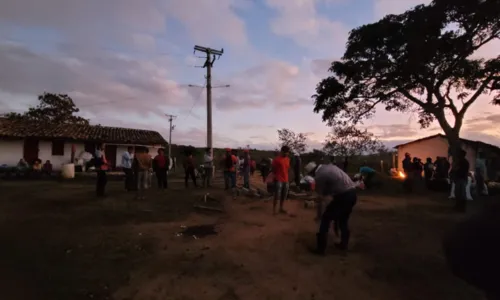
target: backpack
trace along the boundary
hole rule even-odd
[[[228,170],[234,167],[234,163],[233,160],[232,155],[226,155],[225,162],[225,166]]]

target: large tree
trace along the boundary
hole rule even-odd
[[[466,112],[483,94],[494,104],[500,104],[500,56],[490,59],[477,58],[478,50],[500,38],[500,0],[434,0],[431,4],[418,6],[400,15],[388,15],[378,22],[356,28],[350,32],[345,53],[341,61],[332,62],[330,71],[334,74],[318,83],[316,90],[314,111],[322,114],[323,120],[331,125],[357,124],[374,115],[376,106],[383,106],[387,111],[418,112],[419,122],[424,129],[436,120],[446,134],[454,156],[458,153],[460,146],[460,132]]]
[[[334,126],[325,141],[323,150],[330,155],[334,156],[351,157],[365,154],[369,154],[378,152],[385,148],[383,144],[371,133],[366,130],[359,129],[354,126]]]
[[[280,143],[280,147],[287,145],[292,151],[295,151],[299,153],[304,153],[306,149],[306,145],[307,135],[303,133],[296,133],[289,129],[284,128],[278,130],[278,136]]]
[[[38,96],[39,103],[36,107],[31,107],[25,112],[21,114],[12,112],[5,115],[8,119],[19,120],[35,121],[40,123],[61,124],[77,124],[88,125],[90,121],[82,117],[74,114],[80,112],[69,95],[64,94],[59,94],[45,93]]]

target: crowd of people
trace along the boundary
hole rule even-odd
[[[134,147],[128,147],[127,151],[122,154],[121,159],[121,163],[125,177],[125,189],[128,191],[135,191],[137,199],[144,199],[146,190],[151,186],[152,173],[155,174],[158,184],[158,189],[166,189],[168,186],[167,172],[170,164],[170,158],[165,156],[164,149],[158,149],[157,155],[153,158],[149,153],[149,149],[140,147],[134,149]],[[109,164],[105,156],[104,146],[100,143],[96,148],[94,156],[94,165],[97,174],[96,185],[96,195],[99,197],[104,197],[107,183],[107,172],[109,169]]]
[[[301,179],[309,178],[308,184],[302,186],[314,191],[318,194],[316,219],[320,222],[315,246],[311,251],[316,254],[324,254],[326,249],[327,237],[328,232],[333,222],[335,231],[340,237],[340,242],[336,244],[337,248],[344,250],[348,248],[350,233],[348,224],[351,212],[357,200],[356,189],[359,185],[349,177],[346,172],[331,161],[326,163],[319,164],[315,162],[311,162],[304,167],[306,177],[302,178],[301,173],[302,169],[300,156],[296,153],[291,153],[289,146],[283,146],[275,157],[271,159],[263,159],[259,165],[263,181],[268,182],[270,187],[269,191],[273,194],[273,214],[286,214],[285,205],[290,189],[289,171],[293,171],[296,188],[301,186]],[[159,149],[157,154],[153,159],[146,148],[129,148],[122,156],[121,164],[125,175],[125,190],[130,191],[136,191],[137,199],[144,199],[146,191],[151,185],[151,174],[156,174],[159,190],[168,188],[167,172],[169,168],[170,159],[164,153],[164,149]],[[236,195],[236,183],[238,175],[243,178],[243,188],[250,188],[250,177],[257,168],[255,160],[251,158],[249,149],[242,150],[242,155],[238,157],[238,150],[227,148],[220,162],[223,172],[225,190],[231,191],[234,199]],[[201,166],[198,169],[192,153],[187,153],[183,162],[185,185],[188,188],[190,179],[197,188],[197,175],[201,175],[203,187],[211,187],[214,173],[214,160],[210,149],[206,149]],[[107,179],[106,173],[109,167],[102,145],[97,146],[94,157],[94,164],[97,172],[96,193],[99,197],[104,196]],[[366,168],[362,170],[369,177],[373,169]]]
[[[30,162],[28,162],[22,157],[18,162],[15,167],[10,167],[6,165],[0,165],[0,171],[4,173],[8,173],[8,176],[13,175],[19,177],[26,177],[35,178],[50,177],[53,171],[53,167],[51,161],[47,160],[43,164],[41,159],[37,158]]]
[[[458,160],[453,164],[445,157],[437,157],[433,163],[432,158],[427,158],[425,164],[417,157],[411,157],[410,153],[406,153],[402,163],[405,176],[404,186],[407,191],[411,192],[414,186],[424,181],[428,189],[432,189],[435,183],[448,185],[451,184],[450,198],[457,199],[456,205],[456,209],[460,211],[466,211],[466,200],[472,200],[471,191],[473,185],[477,194],[484,195],[488,195],[487,184],[486,186],[487,176],[486,164],[482,153],[478,153],[478,156],[475,162],[475,168],[472,173],[470,169],[470,164],[466,157],[467,152],[460,150]]]

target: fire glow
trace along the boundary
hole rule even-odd
[[[407,177],[406,176],[403,172],[399,171],[398,174],[399,177],[403,179]]]

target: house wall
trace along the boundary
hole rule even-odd
[[[54,170],[60,170],[63,164],[69,163],[71,159],[71,151],[72,145],[75,145],[75,156],[77,159],[84,150],[84,143],[80,142],[65,142],[64,149],[64,155],[60,156],[56,156],[52,155],[52,141],[39,141],[39,152],[38,156],[44,164],[46,160],[50,160]],[[23,156],[24,146],[24,140],[0,140],[0,165],[5,164],[11,166],[15,166]],[[117,145],[116,156],[116,167],[121,167],[121,156],[127,149],[129,145]],[[154,146],[147,146],[150,154],[154,157],[160,147]]]
[[[434,162],[437,156],[444,157],[448,157],[448,150],[449,146],[448,141],[444,138],[439,136],[434,138],[421,141],[398,147],[397,151],[398,155],[398,160],[397,167],[399,171],[403,171],[402,164],[404,157],[405,153],[409,152],[411,156],[420,158],[424,164],[427,157],[431,157]],[[462,143],[462,149],[468,153],[466,157],[469,162],[470,166],[470,170],[475,170],[475,165],[476,153],[475,149],[464,143]]]
[[[0,164],[5,164],[11,166],[15,166],[23,156],[24,148],[24,140],[0,140]],[[64,150],[64,155],[60,156],[56,156],[52,155],[52,141],[39,141],[39,147],[38,157],[42,160],[43,164],[46,160],[50,160],[55,171],[61,169],[62,164],[69,163],[71,157],[71,149],[72,143],[65,143]],[[77,156],[83,149],[83,143],[75,143]]]
[[[23,140],[0,140],[0,165],[5,164],[11,166],[15,166],[23,156],[24,142]]]
[[[50,160],[54,170],[60,170],[63,164],[70,163],[71,159],[71,150],[73,144],[75,145],[75,158],[84,150],[84,143],[69,143],[65,142],[64,145],[64,155],[52,155],[52,141],[39,141],[39,154],[38,156],[44,164],[46,160]]]

